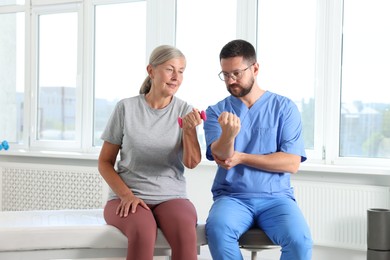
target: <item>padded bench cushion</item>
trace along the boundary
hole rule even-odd
[[[13,251],[34,250],[57,249],[90,248],[127,248],[127,238],[116,228],[105,223],[102,209],[89,209],[87,210],[62,210],[40,211],[22,211],[0,212],[0,251]],[[204,225],[198,225],[197,231],[198,237],[198,245],[203,245],[207,244],[205,233]],[[170,247],[159,229],[155,248],[168,248]]]

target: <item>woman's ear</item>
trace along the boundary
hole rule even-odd
[[[153,66],[149,64],[146,69],[148,74],[151,79],[153,79]]]

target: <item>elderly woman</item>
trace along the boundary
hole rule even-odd
[[[197,260],[196,229],[197,217],[196,210],[191,202],[186,198],[186,183],[184,175],[184,168],[195,168],[201,160],[200,146],[197,137],[196,128],[202,121],[198,110],[193,108],[184,101],[174,96],[182,83],[186,62],[184,55],[175,47],[165,45],[157,47],[152,53],[147,68],[148,75],[140,89],[140,95],[119,101],[115,108],[101,137],[104,142],[100,153],[98,165],[99,171],[111,189],[108,201],[104,210],[105,221],[119,229],[128,237],[128,247],[127,260],[152,260],[157,231],[157,227],[161,229],[172,249],[172,260]],[[116,169],[115,164],[119,151],[120,156]],[[178,124],[178,116],[182,119],[181,128]]]

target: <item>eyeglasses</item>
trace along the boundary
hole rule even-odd
[[[250,64],[247,68],[239,70],[235,70],[235,71],[229,73],[222,71],[218,74],[219,78],[223,81],[228,81],[229,77],[230,78],[235,81],[238,80],[239,80],[243,77],[243,73],[248,69],[256,63]]]

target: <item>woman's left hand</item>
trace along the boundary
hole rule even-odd
[[[183,130],[189,130],[195,128],[202,123],[202,121],[199,110],[198,110],[194,108],[193,110],[182,118],[182,126]]]

